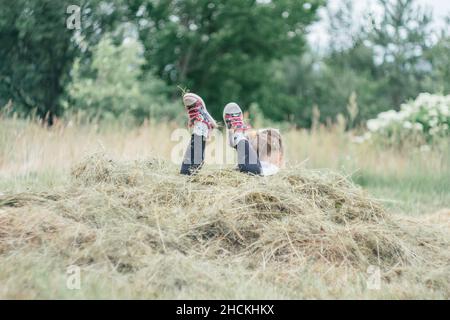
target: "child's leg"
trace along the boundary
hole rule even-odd
[[[181,168],[181,174],[186,175],[190,175],[194,174],[200,170],[204,162],[206,141],[205,137],[199,135],[193,134],[191,138],[190,144],[185,154]]]
[[[245,124],[242,111],[238,104],[234,103],[230,103],[225,106],[223,115],[228,131],[230,146],[236,149],[238,154],[238,167],[241,172],[258,175],[262,174],[262,167],[257,155],[257,154],[249,142],[245,134],[245,133],[250,127]]]
[[[192,93],[188,93],[183,96],[183,102],[189,118],[189,127],[193,129],[193,133],[191,137],[191,141],[184,157],[180,173],[186,175],[190,175],[194,174],[199,170],[200,170],[204,162],[206,139],[208,136],[211,129],[218,127],[215,121],[207,111],[205,103],[201,97]]]
[[[262,173],[262,169],[261,164],[258,158],[257,154],[247,139],[241,139],[238,143],[236,147],[238,155],[238,166],[240,171],[244,173],[248,173],[256,175],[260,175]]]

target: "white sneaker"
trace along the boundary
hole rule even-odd
[[[251,128],[251,126],[244,124],[243,113],[241,109],[238,104],[234,103],[230,103],[225,106],[223,114],[224,121],[226,125],[228,133],[229,143],[232,148],[236,147],[240,141],[244,140],[248,140],[245,132]]]
[[[185,107],[189,117],[189,127],[194,129],[194,134],[201,135],[207,137],[210,130],[218,127],[216,122],[209,113],[203,100],[200,96],[192,93],[188,93],[183,96],[183,103]]]

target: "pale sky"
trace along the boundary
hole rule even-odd
[[[432,9],[434,16],[436,26],[439,27],[443,23],[443,18],[450,15],[450,0],[417,0],[417,3],[422,6]],[[326,22],[321,21],[312,26],[310,30],[309,40],[313,48],[320,49],[320,47],[325,46],[328,41],[329,37],[326,28]],[[368,8],[373,8],[376,12],[377,8],[374,0],[354,0],[355,10],[357,14],[364,11]],[[331,8],[335,8],[339,5],[341,0],[329,0],[329,5]],[[321,16],[324,17],[324,12],[320,12]]]

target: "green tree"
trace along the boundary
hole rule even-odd
[[[280,120],[279,115],[284,115],[284,119],[290,119],[300,126],[311,127],[313,119],[313,108],[316,106],[320,108],[320,114],[322,122],[335,120],[338,114],[348,114],[347,107],[350,96],[355,92],[357,104],[365,107],[359,113],[357,119],[352,119],[352,123],[357,124],[360,119],[371,115],[376,114],[375,98],[378,85],[374,78],[376,71],[373,49],[365,45],[366,34],[354,20],[353,1],[345,0],[336,11],[327,9],[329,25],[327,31],[331,38],[325,52],[320,54],[310,48],[301,56],[294,56],[284,59],[282,63],[273,64],[276,76],[274,83],[268,85],[278,89],[265,96],[265,104],[274,106],[278,113],[273,112],[270,116]]]
[[[77,109],[83,109],[89,117],[105,118],[126,115],[131,115],[141,119],[148,117],[160,118],[164,116],[173,118],[175,111],[166,98],[167,89],[164,82],[156,78],[149,72],[144,76],[141,67],[145,62],[143,58],[143,48],[140,42],[129,37],[119,45],[115,45],[111,35],[105,35],[99,43],[92,48],[92,58],[90,63],[82,70],[79,57],[75,62],[72,71],[73,80],[68,87],[68,92],[70,99],[70,105]]]
[[[73,1],[59,0],[36,0],[32,1],[22,0],[0,0],[0,91],[4,100],[0,102],[2,106],[6,100],[12,99],[17,110],[25,114],[36,111],[42,118],[46,117],[51,125],[53,117],[60,115],[62,111],[60,100],[70,79],[69,72],[75,58],[83,48],[98,39],[100,34],[118,18],[113,14],[117,10],[110,11],[98,0],[82,0],[77,2],[81,7],[81,15],[82,27],[81,31],[70,30],[66,27],[67,11],[68,6],[74,4]],[[121,2],[113,1],[107,6],[110,8]]]
[[[275,59],[279,59],[290,54],[300,54],[304,50],[306,27],[316,19],[316,12],[324,0],[284,0],[272,1],[250,0],[193,0],[177,1],[173,0],[149,1],[128,1],[131,14],[139,26],[139,33],[146,50],[145,55],[148,62],[147,67],[156,66],[158,74],[171,86],[181,85],[204,95],[213,113],[218,116],[225,103],[236,99],[245,106],[261,98],[261,89],[264,83],[273,76],[268,65]]]
[[[391,101],[390,107],[399,108],[400,104],[408,99],[414,98],[421,91],[425,89],[422,85],[431,71],[430,63],[425,58],[424,54],[431,46],[432,31],[431,27],[432,13],[418,7],[416,0],[377,0],[383,8],[382,20],[372,19],[372,26],[369,35],[370,46],[375,50],[380,64],[377,77],[380,81],[384,79],[384,84],[381,89],[384,94],[389,96]]]
[[[288,58],[281,64],[275,65],[277,78],[271,85],[277,88],[276,94],[266,97],[267,103],[288,114],[298,125],[311,126],[312,106],[319,105],[322,121],[335,119],[338,114],[346,114],[348,102],[352,93],[356,93],[356,102],[360,107],[357,119],[353,122],[356,126],[360,121],[370,119],[380,112],[388,109],[399,108],[401,103],[416,97],[421,91],[440,92],[445,91],[449,82],[448,33],[443,33],[436,44],[433,40],[434,33],[431,27],[431,13],[424,10],[413,0],[392,1],[388,0],[378,0],[383,10],[381,17],[368,13],[366,21],[372,21],[369,27],[359,27],[353,10],[352,1],[345,0],[336,12],[329,12],[330,29],[330,43],[323,57],[311,50],[306,55]]]
[[[428,61],[430,61],[432,68],[432,72],[431,79],[428,79],[428,91],[433,92],[446,94],[450,94],[450,17],[447,17],[445,27],[440,33],[438,39],[437,43],[427,50],[425,54]]]

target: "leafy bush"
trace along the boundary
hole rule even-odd
[[[155,77],[151,72],[143,73],[142,68],[145,62],[143,55],[143,47],[139,41],[128,38],[119,45],[115,45],[111,36],[106,35],[92,51],[92,62],[84,67],[80,58],[75,61],[72,71],[73,80],[67,89],[73,106],[84,111],[88,117],[97,117],[102,119],[130,115],[141,120],[148,117],[159,119],[164,118],[174,119],[178,112],[177,108],[168,101],[166,94],[169,90],[163,81]]]
[[[450,119],[450,96],[434,95],[428,93],[424,93],[419,95],[416,100],[402,105],[400,111],[391,110],[386,112],[380,113],[377,118],[368,121],[367,126],[372,136],[388,140],[386,141],[400,143],[407,139],[417,137],[428,142],[440,137],[446,137],[449,135]]]

